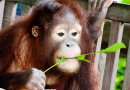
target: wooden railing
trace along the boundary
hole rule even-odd
[[[108,44],[109,46],[115,43],[123,41],[122,40],[123,29],[124,27],[124,23],[130,23],[130,5],[115,3],[113,3],[109,9],[107,14],[106,19],[112,20],[110,33],[109,40]],[[32,5],[41,0],[6,0],[6,3],[5,0],[0,0],[0,28],[8,26],[10,23],[11,19],[15,18],[17,5],[18,2],[22,3],[22,9],[21,13],[22,15],[28,11]],[[116,75],[118,65],[119,55],[120,54],[120,50],[116,51],[118,52],[112,53],[108,53],[107,56],[106,62],[104,75],[102,83],[102,90],[114,90]],[[124,79],[123,86],[123,90],[130,90],[130,41],[129,39],[129,44],[127,57],[127,61],[126,66]],[[102,37],[103,36],[100,36],[97,42],[97,49],[95,50],[99,51],[101,47]],[[99,54],[97,54],[95,60],[95,67],[98,68]],[[102,25],[102,31],[104,26],[105,25]]]

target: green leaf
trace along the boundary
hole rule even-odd
[[[122,43],[117,43],[107,48],[97,52],[91,53],[86,54],[75,57],[77,60],[82,60],[90,63],[90,61],[85,59],[85,56],[88,55],[98,53],[104,53],[111,52],[115,52],[120,49],[122,48],[126,48],[126,46],[121,42]],[[62,62],[66,61],[67,60],[72,59],[70,58],[65,59],[63,56],[60,61],[59,59],[56,63],[57,64],[55,64],[46,70],[45,69],[44,73],[51,69],[52,68],[56,66]]]
[[[71,58],[64,59],[64,57],[62,57],[60,61],[59,59],[56,63],[57,64],[55,64],[43,72],[45,73],[51,69],[56,66],[62,62],[66,61],[67,60]]]
[[[90,61],[85,59],[85,55],[87,54],[85,54],[80,56],[74,57],[78,60],[82,60],[90,63]]]
[[[69,59],[69,58],[66,59],[62,56],[61,60],[59,60],[55,63],[57,64],[61,64],[60,63],[65,61]]]
[[[84,60],[85,56],[86,55],[83,55],[75,57],[77,60]]]
[[[117,43],[109,47],[98,52],[94,52],[97,53],[104,53],[111,52],[115,52],[120,49],[122,48],[126,48],[126,46],[121,42],[122,43]]]
[[[90,63],[90,61],[85,59],[82,61],[86,61],[86,62]]]

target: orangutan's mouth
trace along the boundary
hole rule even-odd
[[[67,58],[63,58],[66,59],[75,59],[75,57],[71,58],[73,57],[69,58],[71,57]],[[61,60],[61,56],[60,58],[57,59],[60,60]]]

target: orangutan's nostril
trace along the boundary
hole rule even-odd
[[[68,47],[71,47],[74,43],[73,42],[69,42],[65,45]]]

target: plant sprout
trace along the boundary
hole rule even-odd
[[[75,59],[80,60],[86,61],[86,62],[90,63],[90,61],[85,59],[85,56],[88,55],[98,53],[102,53],[115,52],[120,49],[122,48],[126,48],[126,46],[121,42],[119,43],[117,43],[107,48],[97,52],[91,53],[86,54],[75,57]],[[67,59],[63,57],[61,59],[56,62],[56,64],[55,64],[43,72],[45,73],[52,68],[65,61],[70,59],[72,58],[67,58]]]

